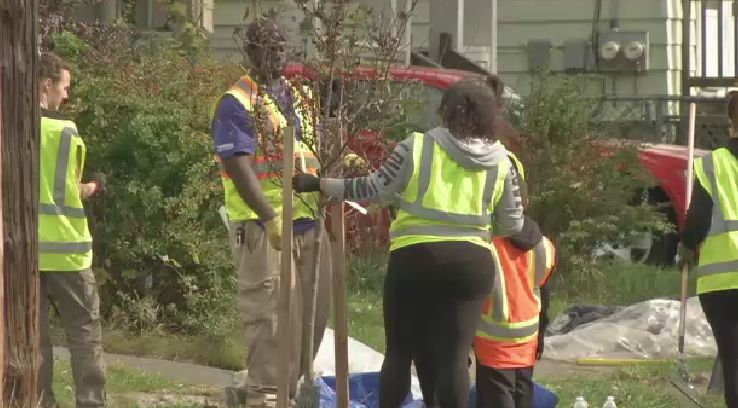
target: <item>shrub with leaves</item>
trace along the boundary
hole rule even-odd
[[[610,140],[607,135],[590,125],[591,100],[584,98],[589,78],[542,75],[533,79],[531,93],[509,106],[510,119],[519,130],[521,137],[506,142],[523,161],[530,192],[530,213],[548,236],[556,239],[559,251],[560,278],[572,286],[595,281],[599,272],[593,256],[594,249],[605,243],[626,243],[648,230],[655,231],[666,230],[668,226],[661,216],[641,198],[639,192],[646,191],[655,182],[637,158],[638,146]]]
[[[142,330],[164,323],[166,328],[191,332],[215,330],[228,323],[234,308],[235,278],[226,242],[226,233],[217,211],[223,200],[216,168],[213,163],[209,133],[209,111],[213,101],[239,74],[239,67],[216,64],[204,58],[195,64],[176,44],[162,43],[154,55],[143,55],[134,48],[135,41],[125,27],[108,33],[108,39],[118,39],[118,47],[106,48],[107,41],[97,38],[80,46],[79,37],[67,33],[55,36],[55,49],[74,62],[72,99],[69,108],[88,147],[86,175],[99,171],[107,175],[108,192],[87,204],[95,242],[95,271],[101,283],[104,313],[127,327]],[[155,304],[161,307],[145,311],[135,304]]]

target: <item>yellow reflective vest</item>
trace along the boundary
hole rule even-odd
[[[510,161],[504,160],[493,169],[470,170],[463,167],[447,154],[439,144],[430,136],[420,133],[413,133],[413,172],[407,186],[401,195],[397,215],[390,226],[390,251],[410,245],[427,242],[466,241],[490,248],[492,211],[502,197],[504,190],[504,181],[510,169]]]
[[[216,100],[211,109],[211,121],[214,117],[218,104],[223,95],[232,95],[254,118],[254,125],[258,134],[258,146],[252,165],[257,176],[261,180],[263,193],[276,212],[282,213],[282,192],[280,176],[282,166],[281,143],[280,132],[287,126],[287,120],[276,103],[267,92],[263,92],[255,81],[247,75],[241,78],[227,91]],[[319,169],[319,163],[310,148],[314,142],[314,127],[315,117],[308,113],[313,111],[308,104],[311,97],[309,90],[305,88],[299,89],[293,86],[294,108],[300,122],[301,140],[295,140],[295,165],[307,173],[316,174]],[[225,194],[226,212],[230,221],[254,220],[259,218],[255,211],[244,202],[217,155],[215,159],[218,164]],[[314,220],[318,206],[318,193],[295,194],[293,201],[293,219],[309,218]]]
[[[722,148],[714,151],[709,155],[695,160],[695,174],[701,185],[710,195],[713,203],[712,212],[712,222],[707,236],[700,249],[699,263],[697,270],[697,294],[732,289],[738,289],[738,161],[728,149]]]
[[[508,155],[514,164],[518,173],[519,173],[520,177],[524,182],[525,179],[525,174],[524,169],[522,163],[517,156],[513,153],[509,151],[508,150]]]
[[[41,271],[80,271],[91,267],[93,257],[91,236],[79,189],[80,177],[84,167],[86,147],[78,132],[74,122],[50,114],[42,117],[40,133],[40,190],[38,216],[38,240],[39,266]]]

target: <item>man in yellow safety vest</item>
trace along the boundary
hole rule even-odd
[[[41,274],[41,364],[38,385],[42,407],[57,407],[52,387],[53,377],[53,358],[49,330],[47,296],[53,298],[57,304],[61,322],[68,339],[77,408],[106,406],[105,383],[105,371],[102,359],[101,330],[98,293],[94,275],[91,269],[92,259],[92,241],[82,201],[104,188],[102,178],[95,182],[80,183],[87,149],[77,130],[75,123],[58,112],[61,103],[67,98],[71,80],[70,68],[56,54],[46,53],[39,57],[39,84],[42,113],[40,131],[40,190],[38,214],[38,249]]]
[[[247,73],[215,101],[212,112],[212,138],[224,188],[232,253],[239,275],[239,308],[244,321],[248,351],[247,361],[246,404],[252,407],[273,406],[276,402],[278,347],[276,336],[281,240],[282,188],[279,180],[281,133],[290,122],[295,130],[295,160],[303,172],[316,174],[319,166],[312,149],[317,132],[310,91],[284,79],[285,58],[284,37],[273,21],[261,18],[247,27],[244,47],[250,63]],[[297,275],[291,303],[290,320],[296,329],[291,356],[291,395],[295,393],[301,361],[301,341],[307,329],[302,315],[309,302],[307,294],[314,279],[313,272],[316,258],[315,241],[320,240],[318,275],[319,283],[315,321],[315,353],[321,341],[330,311],[331,253],[325,229],[316,221],[317,194],[303,194],[293,200],[294,261]]]

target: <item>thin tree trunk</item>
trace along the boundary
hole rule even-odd
[[[344,200],[336,200],[331,210],[331,226],[332,230],[331,239],[333,278],[332,284],[334,317],[334,334],[337,408],[349,408],[349,402],[348,330],[347,317],[345,231]],[[328,170],[331,177],[343,177],[343,165],[344,129],[340,121],[332,120],[328,125],[335,134],[339,135],[336,139],[341,142],[328,148],[336,149],[331,153],[337,158],[334,168]]]
[[[281,353],[279,357],[278,366],[277,408],[289,408],[290,381],[291,331],[301,329],[291,327],[290,316],[291,292],[294,284],[292,255],[293,241],[292,218],[293,210],[292,205],[293,195],[291,182],[294,172],[294,128],[290,126],[285,129],[283,137],[283,170],[282,181],[283,185],[282,244],[280,271],[277,331]]]
[[[4,354],[4,383],[3,406],[33,407],[37,405],[37,382],[39,358],[38,310],[39,300],[39,273],[37,259],[37,209],[38,195],[39,103],[38,82],[36,77],[38,56],[37,51],[37,30],[38,0],[0,0],[0,79],[3,105],[2,114],[1,158],[2,178],[1,183],[3,231],[3,272],[5,308],[4,319],[4,331],[7,348]]]
[[[0,269],[0,401],[2,401],[4,380],[5,352],[5,318],[5,304],[3,270],[3,250],[4,248],[3,241],[3,191],[0,183],[0,241]],[[2,66],[0,65],[0,146],[2,146],[3,134],[3,128],[2,124],[3,120],[3,115],[1,114],[4,110],[2,97],[3,83]],[[0,148],[0,180],[2,180],[2,148]]]

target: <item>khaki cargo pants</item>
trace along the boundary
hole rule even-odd
[[[60,320],[68,340],[72,371],[75,388],[76,408],[106,407],[105,382],[105,369],[102,357],[102,348],[100,314],[99,310],[100,304],[94,273],[89,269],[78,272],[41,272],[41,314],[40,318],[41,340],[41,360],[39,376],[39,393],[41,400],[41,407],[55,407],[56,401],[52,387],[53,381],[53,364],[52,345],[50,341],[47,297],[51,296],[56,303],[60,316]]]
[[[278,375],[279,340],[276,336],[279,292],[280,252],[272,248],[264,231],[255,221],[230,222],[229,235],[234,261],[239,273],[239,310],[244,322],[246,344],[248,351],[246,366],[248,371],[247,384],[247,405],[254,406],[272,405],[275,400]],[[301,367],[302,339],[308,328],[304,317],[310,301],[309,296],[313,280],[314,248],[315,240],[320,238],[320,263],[318,267],[319,281],[316,310],[314,359],[321,342],[330,312],[331,302],[331,257],[330,242],[324,228],[320,228],[322,234],[318,237],[316,227],[300,234],[295,234],[293,241],[293,272],[290,315],[292,344],[290,370],[291,397],[295,395]],[[237,239],[240,233],[243,239]]]

